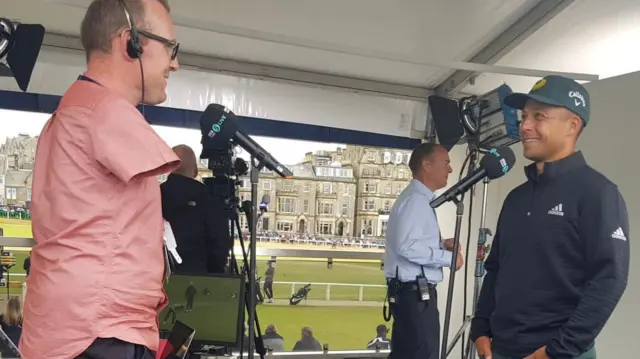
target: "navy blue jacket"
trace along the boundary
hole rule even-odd
[[[545,164],[543,173],[538,175],[534,164],[526,168],[527,181],[510,192],[504,202],[490,253],[485,264],[486,273],[471,330],[472,340],[484,335],[492,338],[492,349],[500,354],[512,357],[525,357],[545,345],[550,359],[575,358],[592,347],[596,338],[612,313],[626,288],[629,269],[629,220],[625,202],[615,184],[586,164],[582,153],[578,152],[560,161]]]

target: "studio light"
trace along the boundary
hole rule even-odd
[[[513,92],[511,88],[505,84],[483,95],[466,97],[458,100],[435,95],[429,96],[428,100],[433,124],[439,143],[449,150],[457,144],[466,143],[470,146],[484,150],[508,146],[520,141],[519,132],[519,122],[517,110],[507,107],[504,103],[504,98]]]
[[[44,39],[45,29],[42,25],[36,24],[23,24],[4,18],[0,18],[0,77],[13,77],[22,91],[27,91],[28,86]]]

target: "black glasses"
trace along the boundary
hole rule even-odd
[[[172,61],[176,59],[179,51],[179,43],[175,40],[171,40],[155,34],[142,30],[136,31],[141,35],[150,39],[163,43],[171,52],[171,59]]]

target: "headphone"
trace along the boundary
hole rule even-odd
[[[128,23],[131,34],[130,38],[127,42],[127,53],[130,58],[134,59],[138,59],[142,56],[143,49],[140,42],[140,38],[138,33],[133,22],[132,23],[131,17],[128,11],[124,0],[118,0],[121,4]]]

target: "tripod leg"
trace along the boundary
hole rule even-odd
[[[256,308],[254,319],[255,327],[254,343],[256,351],[262,359],[266,354],[266,349],[264,346],[262,335]],[[237,218],[234,220],[236,229],[237,229],[244,261],[245,273],[243,273],[248,280],[250,274],[248,256],[246,251],[239,220]],[[247,310],[251,305],[250,290],[247,290],[245,298],[245,306]],[[248,285],[247,289],[251,286],[249,281],[247,281]]]

